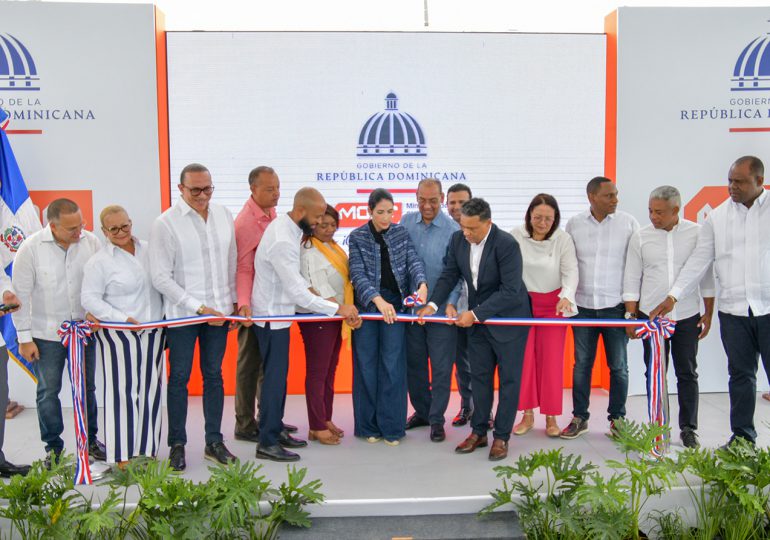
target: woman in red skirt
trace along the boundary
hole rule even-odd
[[[531,299],[533,316],[537,318],[555,318],[577,314],[574,297],[578,281],[578,265],[573,241],[569,234],[559,228],[560,212],[556,199],[548,194],[538,194],[531,202],[526,213],[524,225],[511,231],[521,248],[523,263],[523,279]],[[534,422],[534,409],[538,407],[546,419],[546,434],[551,437],[559,437],[560,431],[555,417],[562,414],[564,348],[566,327],[540,327],[531,327],[524,360],[518,410],[524,410],[522,420],[513,428],[514,435],[523,435],[532,429]]]

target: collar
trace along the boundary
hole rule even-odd
[[[177,201],[176,206],[178,210],[182,215],[186,215],[190,213],[195,211],[181,196]]]
[[[609,219],[611,220],[615,218],[617,214],[617,209],[614,213],[606,215],[605,219],[600,222],[594,216],[590,208],[587,212],[587,220],[592,221],[597,224],[601,224],[605,222],[605,221]]]
[[[488,238],[491,233],[494,226],[494,224],[491,224],[489,229],[486,235],[482,241],[477,244],[471,244],[471,246],[475,246],[479,248],[482,248],[485,244]]]
[[[296,224],[288,213],[284,214],[284,215],[288,224],[291,234],[295,236],[299,239],[302,237],[302,230],[297,223]]]
[[[251,195],[250,195],[247,201],[247,205],[255,217],[260,220],[265,220],[273,221],[277,216],[276,212],[275,207],[268,208],[268,214],[265,214],[264,210],[259,206]]]
[[[110,253],[111,257],[115,255],[115,250],[117,249],[121,251],[125,251],[108,241],[105,245],[106,250]],[[141,248],[139,239],[134,236],[131,236],[134,242],[135,250],[135,255]]]
[[[758,197],[755,202],[759,204],[761,206],[763,206],[768,197],[767,193],[767,189],[763,188],[762,192]]]

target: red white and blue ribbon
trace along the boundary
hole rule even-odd
[[[87,321],[64,321],[58,331],[62,344],[67,347],[69,372],[71,384],[73,402],[76,444],[77,448],[74,485],[89,485],[93,483],[89,461],[88,446],[88,429],[86,411],[86,378],[84,362],[85,352],[85,346],[92,332],[92,324]]]
[[[403,303],[404,307],[409,308],[417,308],[423,305],[420,298],[418,293],[415,292],[403,299]]]
[[[648,407],[649,422],[662,426],[667,426],[669,422],[669,403],[667,387],[665,340],[671,338],[675,331],[676,322],[662,318],[656,318],[655,320],[645,321],[636,331],[637,336],[650,340],[651,357],[648,369],[647,385]],[[656,438],[656,444],[652,452],[656,457],[660,457],[669,451],[670,439],[667,433]]]

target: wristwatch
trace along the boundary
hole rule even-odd
[[[627,320],[630,320],[637,319],[637,314],[635,313],[629,312],[625,312],[624,318]]]
[[[201,305],[196,311],[196,314],[200,316],[201,314],[202,316],[205,309],[205,305]]]

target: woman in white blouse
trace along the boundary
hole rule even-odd
[[[574,296],[578,282],[578,266],[574,244],[569,234],[559,228],[560,213],[556,199],[548,194],[538,194],[531,202],[526,212],[524,225],[511,231],[521,248],[523,263],[523,279],[531,299],[533,316],[537,318],[551,318],[576,315]],[[546,415],[546,434],[551,437],[559,437],[560,431],[555,418],[562,413],[564,347],[566,327],[531,327],[523,366],[519,405],[519,409],[524,411],[523,418],[514,428],[513,433],[520,436],[526,433],[534,426],[534,408],[539,407],[542,414]]]
[[[343,431],[332,422],[335,376],[341,345],[344,339],[349,349],[351,327],[341,321],[299,323],[306,354],[306,368],[305,391],[309,423],[309,440],[318,440],[321,444],[336,445],[344,435]],[[332,206],[328,205],[320,224],[315,227],[313,235],[305,239],[301,253],[301,273],[309,283],[312,292],[341,305],[353,303],[353,288],[349,279],[347,254],[333,239],[339,223],[339,214]]]
[[[165,336],[163,330],[158,328],[139,331],[101,329],[95,335],[105,375],[105,422],[107,461],[120,464],[136,456],[156,456],[159,447],[161,426],[161,383]],[[132,236],[132,223],[124,208],[115,205],[106,207],[100,214],[102,229],[108,243],[85,264],[80,301],[92,320],[135,324],[159,320],[162,316],[162,302],[160,294],[152,286],[149,268],[147,243]]]

